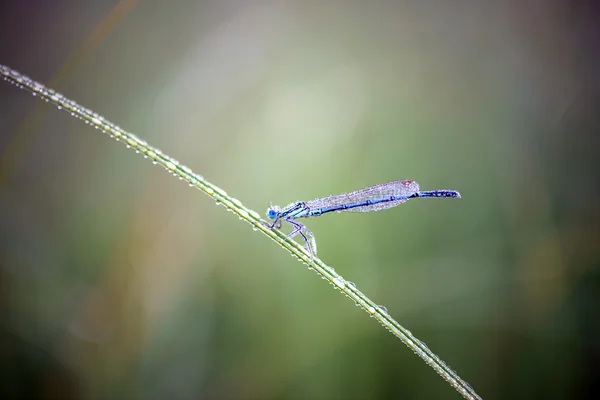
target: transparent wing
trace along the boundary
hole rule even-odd
[[[377,204],[360,207],[351,208],[349,209],[343,210],[343,212],[366,212],[377,211],[394,207],[407,201],[409,198],[405,198],[398,200],[379,203]]]
[[[354,203],[370,200],[374,200],[394,196],[403,196],[403,198],[397,200],[343,210],[339,211],[348,212],[365,212],[376,211],[394,207],[406,201],[408,197],[418,192],[420,190],[418,183],[412,180],[400,180],[368,187],[355,191],[312,200],[304,203],[311,209],[315,209]]]

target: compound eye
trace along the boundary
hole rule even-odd
[[[268,209],[267,213],[267,217],[270,219],[274,219],[276,217],[277,213],[274,209]]]

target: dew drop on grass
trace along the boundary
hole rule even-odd
[[[334,280],[335,285],[342,289],[345,288],[346,285],[344,280],[342,278],[338,277],[337,276]]]

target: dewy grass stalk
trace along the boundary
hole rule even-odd
[[[246,207],[237,199],[228,195],[224,190],[207,181],[201,176],[194,173],[190,169],[139,138],[107,120],[101,116],[58,93],[8,67],[0,65],[0,74],[4,80],[30,92],[35,96],[54,104],[60,109],[70,112],[72,116],[81,119],[98,130],[121,142],[134,151],[162,166],[175,177],[188,182],[190,186],[199,189],[252,226],[254,230],[260,231],[296,257],[342,293],[351,299],[360,307],[398,338],[429,365],[465,398],[476,399],[480,398],[468,383],[463,380],[422,342],[389,315],[386,308],[376,304],[360,291],[356,287],[352,282],[346,280],[318,258],[312,258],[299,243],[287,238],[278,230],[271,230],[265,224],[258,213]]]

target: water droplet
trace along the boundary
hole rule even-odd
[[[238,211],[240,215],[246,219],[250,219],[250,215],[244,210],[240,210]]]
[[[342,278],[338,277],[337,276],[334,280],[335,285],[336,285],[340,288],[345,288],[345,282]]]
[[[243,205],[240,200],[239,200],[235,198],[231,199],[231,202],[235,205],[239,207],[242,207]]]
[[[378,306],[380,310],[384,312],[386,314],[388,314],[388,311],[386,307],[382,305],[380,305]]]
[[[225,190],[222,189],[218,187],[214,187],[213,190],[224,197],[227,197],[228,196]]]
[[[249,213],[250,216],[256,220],[260,220],[261,218],[261,217],[258,213],[253,210],[250,210]]]
[[[356,287],[355,283],[351,281],[347,281],[347,284],[352,287],[355,288],[356,288]]]

